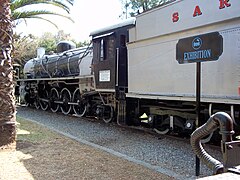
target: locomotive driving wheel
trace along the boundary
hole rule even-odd
[[[106,105],[97,105],[96,112],[95,112],[97,116],[101,121],[102,119],[105,123],[109,123],[113,120],[114,114],[114,110],[112,106],[110,105],[104,104]]]
[[[186,122],[183,118],[176,116],[170,116],[164,119],[163,120],[160,124],[156,126],[154,130],[159,134],[166,134],[171,131],[173,133],[181,134],[184,133],[185,127],[184,129],[185,123]]]
[[[157,133],[163,135],[164,135],[170,132],[170,118],[165,118],[167,119],[161,119],[161,121],[160,121],[161,123],[155,123],[155,127],[152,129]],[[159,122],[155,120],[158,120],[156,119],[154,120],[154,121]]]
[[[80,91],[78,87],[74,92],[73,95],[73,97],[72,102],[74,103],[73,106],[73,110],[76,115],[82,117],[86,114],[87,108],[87,103],[85,102],[84,101],[81,97]]]
[[[58,101],[59,101],[59,93],[56,88],[52,88],[51,90],[50,99],[50,108],[52,112],[57,112],[59,109],[59,104],[55,102]]]
[[[70,103],[72,98],[71,93],[67,88],[66,88],[62,89],[62,90],[60,94],[62,95],[60,95],[60,99],[62,102],[62,104],[60,108],[61,108],[62,113],[66,115],[70,113],[71,112],[71,108],[72,108]]]
[[[49,106],[48,99],[48,93],[45,89],[44,91],[40,93],[41,95],[39,99],[39,103],[42,110],[46,111],[47,110]]]
[[[168,133],[170,130],[170,129],[166,127],[162,127],[160,128],[154,128],[154,131],[159,134],[163,135]]]
[[[113,120],[113,116],[114,112],[113,107],[110,105],[105,105],[103,115],[103,120],[105,123],[109,123]]]

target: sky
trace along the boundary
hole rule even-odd
[[[97,29],[114,24],[121,19],[119,17],[122,13],[122,8],[121,4],[119,0],[75,0],[74,6],[71,9],[70,15],[74,22],[74,23],[64,18],[60,17],[52,17],[51,19],[58,27],[58,29],[53,25],[42,20],[32,19],[27,20],[26,23],[23,21],[17,25],[15,31],[19,33],[23,33],[23,35],[32,34],[37,36],[41,36],[45,32],[50,32],[56,34],[60,30],[64,30],[65,33],[70,33],[73,38],[77,41],[82,42],[90,39],[89,34]]]

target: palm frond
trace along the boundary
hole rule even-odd
[[[36,18],[45,20],[49,22],[51,22],[51,21],[45,18],[39,16],[42,15],[55,15],[63,17],[68,19],[72,21],[73,23],[73,21],[70,17],[57,13],[49,11],[43,10],[39,10],[37,11],[26,11],[22,12],[14,11],[12,14],[12,18],[13,20],[24,19]]]
[[[57,27],[55,23],[54,23],[50,20],[42,16],[45,15],[54,15],[66,18],[72,21],[73,23],[73,20],[69,17],[63,14],[58,13],[58,11],[45,10],[41,5],[45,5],[44,7],[46,8],[52,6],[56,7],[69,13],[70,9],[70,6],[72,6],[74,2],[74,0],[11,0],[11,9],[12,13],[11,16],[13,21],[15,21],[15,26],[16,25],[18,24],[16,21],[21,19],[25,21],[26,23],[26,19],[28,19],[35,18],[44,20],[51,23],[52,24]]]
[[[56,24],[49,20],[40,16],[33,16],[28,18],[34,19],[38,19],[46,21],[50,23],[58,29],[58,26]]]
[[[74,0],[64,0],[66,1],[58,0],[11,0],[11,11],[14,11],[20,8],[21,8],[33,5],[39,4],[43,4],[52,5],[56,7],[58,7],[64,10],[65,10],[68,14],[70,10],[70,6],[72,6],[74,2]]]

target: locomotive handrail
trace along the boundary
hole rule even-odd
[[[67,66],[69,74],[73,74],[71,73],[70,64],[70,60],[71,56],[69,56],[67,60]]]
[[[231,117],[226,113],[222,112],[218,112],[211,116],[207,122],[205,124],[198,128],[192,133],[191,138],[191,145],[194,152],[199,158],[201,160],[211,169],[213,169],[215,174],[223,173],[224,171],[224,165],[219,161],[215,159],[204,150],[201,143],[201,139],[213,132],[218,128],[220,127],[220,132],[219,132],[222,136],[222,151],[224,152],[223,148],[225,143],[227,142],[231,142],[232,140],[232,135],[234,134],[233,127],[233,121]]]
[[[119,48],[116,48],[116,59],[117,57],[116,61],[117,65],[116,66],[116,86],[118,86],[118,80],[119,76],[118,78],[119,68]]]
[[[48,75],[51,79],[52,77],[46,69],[43,64],[43,59],[45,58],[42,58],[40,62],[41,62],[41,65],[43,69]],[[47,61],[48,59],[47,55],[46,57],[45,57]]]
[[[80,58],[81,53],[80,52],[78,64],[80,64],[81,63],[83,58],[87,56],[89,53],[90,46],[92,45],[92,41],[90,41],[90,42],[86,49],[81,57]]]
[[[92,78],[94,78],[94,75],[80,75],[78,76],[61,77],[55,77],[50,79],[51,81],[59,81],[63,80],[76,79]],[[35,79],[21,79],[17,80],[18,82],[27,81],[37,81],[50,80],[48,79],[50,78],[37,78]]]

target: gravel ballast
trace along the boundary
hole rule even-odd
[[[97,120],[90,120],[88,119],[62,115],[61,113],[54,113],[26,107],[17,107],[17,116],[39,123],[66,136],[76,140],[82,143],[90,145],[95,148],[101,149],[117,156],[142,165],[151,169],[153,169],[159,172],[173,177],[177,179],[196,179],[195,172],[195,156],[192,151],[189,141],[181,140],[173,138],[169,138],[164,136],[154,135],[141,131],[133,130],[120,127],[114,124],[106,124]],[[206,147],[207,152],[220,161],[222,156],[219,149]],[[201,166],[200,177],[210,176],[213,172],[207,168],[203,163]]]

